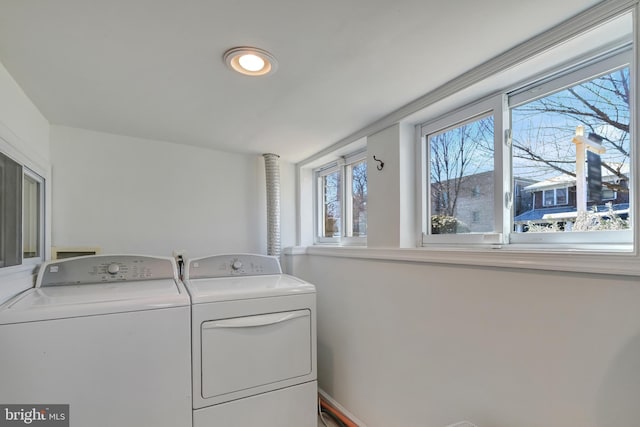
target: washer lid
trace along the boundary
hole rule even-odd
[[[308,293],[315,293],[315,287],[311,284],[289,275],[266,275],[262,276],[253,276],[195,279],[184,281],[191,296],[193,304],[270,297]]]
[[[0,305],[0,324],[4,324],[85,316],[157,309],[172,307],[188,306],[190,302],[188,295],[182,284],[172,279],[164,279],[129,282],[117,282],[93,284],[48,286],[30,289]]]

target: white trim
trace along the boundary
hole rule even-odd
[[[334,244],[339,242],[339,236],[327,237],[324,234],[324,226],[323,221],[325,213],[324,210],[324,178],[328,176],[336,173],[344,175],[343,168],[344,162],[342,159],[338,162],[334,162],[324,167],[318,168],[314,174],[315,184],[315,207],[314,212],[315,236],[314,241],[318,244]],[[344,188],[337,188],[340,204],[340,215],[344,215],[344,202],[343,198]],[[345,221],[342,218],[340,233],[342,234],[343,223]],[[342,186],[344,186],[343,179],[340,179]]]
[[[24,264],[4,268],[0,268],[0,282],[2,282],[2,286],[0,286],[0,304],[23,291],[34,287],[38,269],[35,265],[29,264]]]
[[[25,166],[23,170],[22,215],[22,228],[22,251],[23,255],[22,262],[24,264],[30,264],[37,265],[45,260],[45,222],[46,213],[45,209],[46,191],[45,186],[46,182],[45,178],[41,176],[32,170]],[[34,180],[39,185],[38,204],[38,242],[38,256],[24,259],[24,252],[25,226],[27,225],[24,220],[25,204],[25,194],[24,177],[26,176]]]
[[[496,105],[496,96],[491,96],[486,98],[462,107],[435,119],[422,124],[421,127],[422,136],[429,136],[435,134],[439,134],[451,130],[468,123],[490,116],[495,110],[500,108],[502,104]]]
[[[541,232],[511,233],[510,238],[511,245],[518,246],[512,249],[525,248],[532,249],[540,247],[545,250],[548,247],[554,247],[558,245],[570,245],[579,252],[583,247],[588,249],[590,245],[611,246],[612,242],[616,242],[612,245],[628,245],[630,248],[633,244],[631,230],[610,230],[608,231],[588,231],[584,232],[576,231],[554,232]]]
[[[313,194],[314,212],[313,225],[314,231],[313,244],[328,245],[363,246],[367,243],[366,236],[350,236],[347,229],[352,227],[351,212],[351,203],[347,203],[347,199],[351,200],[352,195],[351,182],[351,166],[356,163],[366,161],[367,155],[366,147],[344,155],[326,164],[317,167],[313,169],[314,188]],[[339,189],[341,222],[340,223],[340,236],[328,237],[323,236],[324,226],[320,220],[324,218],[323,187],[323,178],[336,172],[341,175],[341,185]]]
[[[530,79],[533,83],[517,88],[509,94],[509,108],[516,108],[520,106],[548,96],[568,88],[613,72],[617,70],[631,65],[633,58],[631,46],[632,43],[628,43],[618,52],[611,54],[605,51],[604,56],[599,59],[597,55],[589,58],[590,64],[583,66],[579,61],[570,61],[567,72],[561,75],[558,73],[549,77],[545,78],[543,82],[536,82],[536,78]]]
[[[366,168],[367,155],[366,151],[361,151],[345,157],[345,164],[343,169],[344,173],[344,183],[343,224],[343,230],[340,244],[345,245],[366,245],[366,236],[353,236],[353,165],[363,162]]]
[[[290,256],[301,255],[305,255],[307,252],[307,247],[305,246],[293,246],[291,247],[287,247],[283,248],[282,253],[284,255]]]
[[[640,189],[640,181],[638,172],[640,167],[640,156],[636,155],[639,141],[638,134],[638,101],[637,103],[638,86],[640,83],[640,74],[638,71],[638,66],[639,62],[638,57],[640,49],[638,45],[640,34],[640,25],[637,7],[632,10],[633,17],[632,21],[633,31],[633,56],[631,64],[631,78],[633,82],[633,89],[630,94],[630,104],[631,108],[630,121],[630,146],[633,147],[632,154],[635,159],[631,161],[631,165],[629,181],[629,186],[635,193]],[[631,215],[633,235],[633,242],[635,242],[635,250],[638,251],[640,240],[640,221],[638,218],[638,197],[636,196],[629,199],[629,211]]]
[[[51,190],[52,186],[51,171],[51,167],[47,160],[34,150],[28,144],[1,122],[0,123],[0,151],[18,163],[23,167],[23,175],[28,170],[31,176],[37,176],[41,185],[41,211],[42,215],[41,222],[41,252],[40,257],[23,260],[21,265],[12,267],[6,267],[0,268],[0,278],[14,274],[16,267],[23,267],[27,270],[33,270],[34,266],[50,258],[51,225]]]
[[[37,174],[47,179],[50,177],[50,167],[48,162],[38,153],[34,150],[28,149],[29,145],[0,121],[0,152],[2,152],[24,166],[30,169]]]
[[[287,256],[322,256],[344,258],[453,265],[463,265],[496,268],[507,268],[584,273],[640,277],[640,257],[630,249],[629,245],[615,245],[584,247],[581,251],[571,247],[548,246],[539,248],[533,253],[531,245],[514,247],[500,246],[489,248],[448,247],[407,249],[395,248],[376,248],[321,246],[308,246],[303,252],[301,248],[283,252]]]
[[[502,213],[502,203],[505,187],[510,188],[509,184],[504,182],[503,169],[503,130],[505,125],[504,120],[504,95],[499,94],[474,103],[468,106],[420,126],[421,137],[418,142],[420,158],[424,165],[421,169],[421,173],[417,174],[419,192],[424,198],[421,204],[421,214],[425,216],[422,230],[422,245],[440,245],[449,243],[458,244],[496,244],[503,243],[504,217]],[[494,135],[493,142],[494,150],[493,165],[494,199],[486,202],[491,204],[494,212],[493,230],[485,233],[435,234],[431,234],[431,190],[430,161],[428,157],[431,152],[429,148],[430,137],[459,127],[465,124],[481,120],[488,117],[493,117],[494,123]]]
[[[439,87],[404,106],[392,112],[376,122],[342,139],[317,153],[298,163],[299,166],[306,166],[356,141],[385,129],[413,114],[423,109],[503,71],[519,65],[530,59],[564,43],[574,38],[588,28],[599,26],[620,14],[633,8],[640,0],[608,0],[600,2],[587,10],[491,59],[451,80]]]
[[[360,427],[367,427],[366,424],[361,421],[352,414],[341,405],[326,392],[318,386],[318,394],[332,406],[339,410],[341,412]]]

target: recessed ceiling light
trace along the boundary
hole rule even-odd
[[[227,66],[240,73],[251,76],[260,76],[274,73],[277,68],[277,62],[274,56],[262,49],[251,47],[237,47],[226,51],[223,57]]]

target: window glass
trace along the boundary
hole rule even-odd
[[[351,207],[352,205],[351,219],[350,236],[357,237],[362,237],[367,235],[367,167],[366,160],[362,160],[349,165],[351,184]]]
[[[317,183],[317,214],[316,218],[317,228],[316,243],[334,243],[354,245],[366,243],[367,229],[367,208],[368,190],[366,153],[359,151],[350,154],[319,168],[315,172]]]
[[[522,190],[532,196],[533,204],[527,211],[513,211],[514,230],[518,232],[547,231],[589,231],[630,229],[629,206],[632,193],[630,182],[630,113],[631,83],[629,67],[625,66],[571,84],[557,91],[511,108],[513,178],[529,182]],[[557,188],[553,190],[544,189],[552,186]]]
[[[322,199],[322,214],[321,223],[323,237],[340,237],[341,233],[341,192],[341,171],[337,171],[327,174],[321,177]]]
[[[543,193],[544,201],[544,205],[546,206],[550,206],[554,205],[554,190],[545,190]]]
[[[41,225],[41,183],[35,178],[25,173],[23,181],[23,259],[41,257],[40,245]]]
[[[8,157],[0,153],[0,267],[6,267],[20,264],[22,260],[21,255],[22,241],[21,243],[22,223],[21,210],[22,202],[22,167],[17,163]]]
[[[563,205],[567,204],[567,188],[561,188],[555,190],[556,201],[555,205]]]
[[[474,119],[463,124],[428,136],[428,151],[431,234],[461,234],[494,231],[494,119],[492,115]]]

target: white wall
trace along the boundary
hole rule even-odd
[[[18,85],[0,62],[0,136],[10,144],[31,162],[42,168],[48,168],[49,156],[49,123]]]
[[[367,246],[372,247],[415,247],[416,241],[416,233],[413,218],[415,210],[415,177],[414,173],[415,153],[414,126],[405,124],[396,124],[367,138],[367,148],[368,194],[367,206],[368,214],[368,227]],[[372,158],[374,156],[383,163],[382,170],[377,169],[381,164]]]
[[[640,289],[637,278],[566,273],[336,258],[311,255],[288,255],[290,272],[315,284],[318,292],[318,342],[319,386],[369,427],[441,427],[465,419],[483,427],[603,427],[637,425],[640,418],[640,313]]]
[[[173,250],[185,249],[188,256],[195,257],[224,252],[247,252],[266,253],[266,213],[264,163],[261,156],[235,154],[174,144],[58,126],[51,129],[53,187],[53,242],[55,246],[98,246],[106,253],[139,253],[171,256]],[[283,221],[293,222],[295,205],[294,166],[285,163],[281,166],[283,202]],[[283,244],[294,244],[295,228],[284,227]]]
[[[48,179],[49,175],[49,123],[26,95],[0,62],[0,150],[24,164]],[[33,285],[32,271],[19,267],[11,267],[0,272],[0,303],[16,293]],[[48,224],[50,219],[48,210],[45,222]],[[46,234],[45,239],[49,241],[50,235]]]

